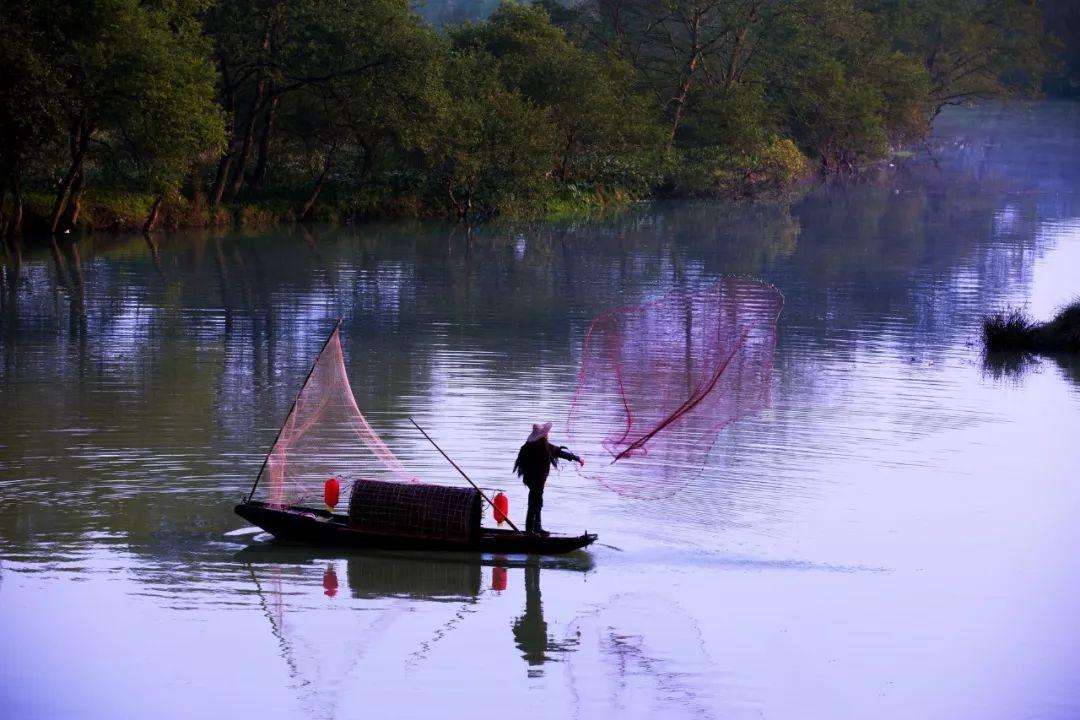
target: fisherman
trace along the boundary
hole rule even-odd
[[[565,446],[555,446],[548,441],[548,435],[552,426],[551,422],[540,424],[534,424],[527,440],[521,447],[514,465],[514,470],[529,489],[528,504],[526,519],[526,533],[546,536],[550,534],[542,529],[541,520],[544,487],[551,467],[556,466],[559,458],[577,462],[583,467],[585,462],[579,457],[568,451]]]

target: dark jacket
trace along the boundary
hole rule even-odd
[[[556,466],[559,458],[579,462],[579,457],[570,452],[563,446],[555,446],[548,442],[546,437],[536,441],[524,443],[521,447],[514,465],[514,471],[522,478],[525,485],[543,484],[547,478],[551,467]]]

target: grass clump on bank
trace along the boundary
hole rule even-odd
[[[1080,298],[1065,307],[1050,321],[1043,323],[1036,322],[1024,309],[1012,308],[998,311],[983,318],[983,341],[988,352],[1013,351],[1050,353],[1057,352],[1080,352]]]

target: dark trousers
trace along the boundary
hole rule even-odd
[[[543,505],[544,482],[540,481],[528,485],[529,489],[527,513],[526,518],[526,532],[539,532],[542,530],[541,519],[541,512]]]

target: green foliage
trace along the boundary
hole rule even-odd
[[[441,29],[424,21],[407,0],[5,0],[0,15],[0,228],[18,229],[20,207],[51,228],[124,220],[132,213],[199,207],[198,216],[252,223],[365,215],[451,215],[467,221],[499,215],[592,212],[664,191],[699,195],[744,195],[775,191],[798,181],[811,163],[829,173],[870,163],[925,135],[935,114],[950,104],[1035,91],[1058,44],[1045,30],[1039,4],[1026,0],[543,0],[534,4],[465,0],[423,10]],[[1048,11],[1067,38],[1075,15],[1061,0],[1047,0]],[[50,193],[54,200],[44,213],[39,199]],[[483,16],[470,24],[445,24]]]
[[[770,135],[767,103],[764,94],[764,86],[760,84],[737,84],[726,90],[711,88],[694,95],[694,111],[688,115],[678,135],[679,144],[684,147],[707,147],[714,146],[737,147],[756,147],[767,141]]]
[[[142,95],[129,114],[119,115],[116,129],[109,129],[129,150],[136,171],[135,184],[144,186],[154,193],[176,194],[194,161],[204,153],[220,151],[224,138],[224,126],[221,111],[215,103],[215,72],[209,60],[210,44],[202,34],[195,15],[205,2],[162,2],[159,8],[144,2],[141,22],[132,28],[127,40],[132,43],[131,55],[139,58],[128,78],[133,91]]]
[[[0,7],[0,29],[4,37],[0,45],[0,85],[4,90],[0,95],[0,138],[3,180],[7,180],[20,169],[35,161],[43,163],[47,148],[62,132],[64,75],[54,62],[54,54],[62,41],[53,24],[42,21],[41,5],[35,0],[6,0]]]
[[[1059,45],[1059,49],[1046,77],[1043,84],[1044,92],[1066,97],[1080,97],[1080,4],[1073,0],[1042,0],[1042,7],[1046,27]]]
[[[660,144],[662,137],[651,97],[638,91],[632,66],[613,54],[590,53],[571,42],[564,32],[552,24],[548,14],[542,7],[503,2],[486,22],[458,27],[451,35],[457,49],[484,51],[495,60],[503,83],[543,110],[557,130],[559,147],[558,164],[553,169],[561,181],[583,180],[597,184],[610,180],[606,174],[614,160],[626,162],[638,157]]]
[[[439,140],[424,153],[428,175],[428,193],[433,202],[452,211],[461,220],[471,220],[476,217],[490,217],[501,213],[520,214],[541,206],[551,189],[548,178],[556,157],[556,130],[545,113],[519,93],[504,86],[499,78],[497,66],[492,57],[477,49],[452,52],[444,71],[446,99],[438,114],[436,127]]]
[[[897,49],[921,61],[929,74],[929,99],[935,114],[947,106],[989,98],[1037,92],[1056,47],[1056,41],[1046,32],[1039,3],[1029,0],[878,0],[870,6],[876,17],[883,21]]]
[[[916,59],[892,49],[879,19],[854,0],[806,0],[816,22],[806,22],[797,15],[785,18],[776,32],[771,64],[765,71],[776,79],[768,84],[773,116],[781,129],[790,134],[809,155],[817,159],[824,170],[850,168],[884,157],[892,147],[920,137],[927,131],[930,114],[927,73]]]
[[[669,176],[669,191],[682,195],[723,196],[728,197],[751,196],[763,193],[784,191],[806,173],[810,164],[792,140],[773,136],[767,140],[749,148],[739,149],[714,146],[687,149],[679,152],[678,161]]]
[[[44,0],[3,5],[4,55],[12,61],[4,64],[11,75],[0,127],[12,144],[3,164],[7,179],[17,188],[29,173],[34,180],[64,175],[55,199],[50,226],[64,216],[68,225],[77,223],[84,191],[95,177],[160,194],[176,191],[195,158],[218,148],[223,130],[220,111],[214,102],[215,73],[208,60],[209,47],[197,18],[207,4],[201,0],[163,0],[154,3],[135,0],[98,0],[82,4]]]

